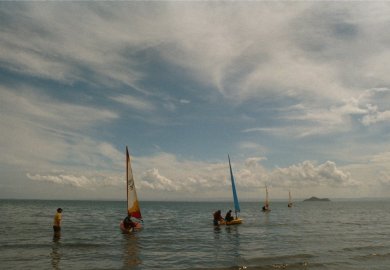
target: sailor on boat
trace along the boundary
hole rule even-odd
[[[265,204],[262,208],[262,211],[267,212],[265,211],[270,211],[269,206],[267,203],[266,206]]]
[[[231,213],[232,213],[232,210],[229,210],[226,215],[225,217],[225,221],[228,222],[232,221],[234,219]]]
[[[125,218],[123,221],[124,228],[127,230],[132,231],[133,231],[136,226],[136,223],[133,222],[131,218],[131,213],[129,213]]]

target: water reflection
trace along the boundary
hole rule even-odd
[[[233,255],[234,262],[238,267],[239,265],[239,269],[244,269],[246,268],[245,264],[246,264],[245,260],[241,255],[241,238],[239,225],[234,225],[232,226],[226,226],[227,237],[227,241],[231,244],[229,248],[230,252],[229,253]]]
[[[227,238],[227,240],[230,244],[231,242],[231,249],[233,254],[237,257],[239,256],[240,244],[240,237],[237,224],[234,226],[226,226]]]
[[[264,225],[268,225],[269,223],[269,217],[270,213],[269,212],[265,212],[264,215]]]
[[[60,263],[61,258],[60,247],[60,242],[61,236],[60,232],[55,232],[53,235],[52,246],[52,250],[50,254],[52,267],[54,269],[60,269],[59,265]]]
[[[133,233],[129,234],[123,234],[123,252],[124,250],[123,257],[123,269],[134,269],[134,268],[142,263],[142,261],[139,254],[140,252],[139,244],[139,240],[137,234],[138,233]]]
[[[221,230],[220,226],[214,226],[214,239],[216,240],[220,240],[220,236]]]

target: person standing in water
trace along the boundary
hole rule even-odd
[[[56,213],[54,217],[53,228],[54,232],[57,233],[61,231],[62,212],[62,209],[60,208],[58,208]]]
[[[214,212],[213,217],[214,217],[213,222],[214,225],[216,226],[220,224],[220,222],[224,221],[224,220],[221,214],[221,210],[216,210],[218,211]]]

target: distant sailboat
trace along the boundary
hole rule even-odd
[[[229,221],[226,221],[225,224],[228,225],[240,224],[242,223],[242,219],[238,217],[238,213],[240,212],[240,207],[236,190],[234,177],[233,174],[230,160],[230,156],[228,154],[229,166],[231,179],[231,183],[233,196],[235,212],[235,216],[233,220]]]
[[[130,157],[127,146],[126,147],[126,176],[127,208],[127,214],[129,218],[131,218],[132,224],[133,222],[133,227],[128,228],[123,220],[120,224],[120,228],[123,232],[128,233],[134,230],[134,229],[138,229],[142,228],[142,217],[138,200],[131,166]]]
[[[288,207],[291,208],[293,206],[291,194],[291,191],[289,191],[289,198]]]
[[[269,198],[268,189],[267,185],[265,186],[266,190],[266,196],[265,200],[264,205],[262,208],[263,213],[264,212],[268,212],[272,210],[269,207]]]

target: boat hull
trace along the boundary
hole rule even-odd
[[[240,218],[236,218],[236,219],[229,221],[222,221],[218,224],[221,225],[236,225],[241,224],[243,220]]]
[[[236,219],[235,219],[231,221],[226,222],[226,225],[237,225],[242,223],[242,219],[238,218]]]

